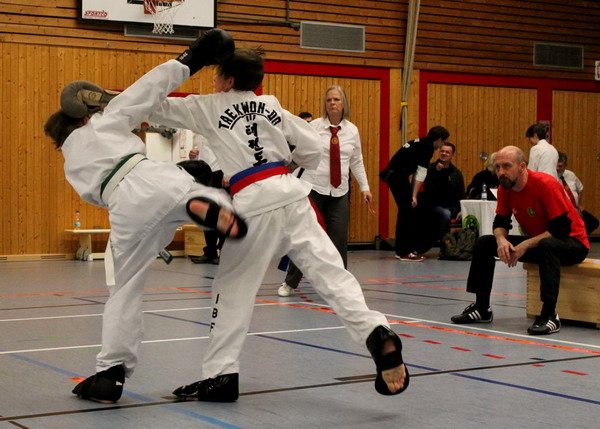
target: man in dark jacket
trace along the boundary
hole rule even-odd
[[[450,230],[450,221],[460,213],[460,200],[465,198],[465,185],[462,173],[452,162],[456,149],[455,145],[449,142],[444,142],[441,147],[439,159],[429,165],[424,185],[424,190],[419,196],[419,202],[420,212],[424,215],[419,217],[427,222],[420,228],[419,235],[429,238],[427,247],[417,249],[423,251],[435,244]]]

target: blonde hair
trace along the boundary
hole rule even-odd
[[[350,105],[348,99],[344,90],[341,86],[337,85],[333,85],[328,87],[324,94],[323,101],[323,118],[328,118],[327,111],[327,94],[332,90],[337,90],[340,94],[343,106],[342,119],[350,118],[351,112]]]

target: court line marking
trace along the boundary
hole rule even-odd
[[[25,353],[44,352],[79,349],[94,348],[100,348],[102,344],[88,344],[90,345],[67,346],[47,348],[30,349],[16,350],[0,351],[0,355],[24,354]],[[276,334],[308,332],[313,331],[319,331],[345,329],[345,326],[334,326],[336,327],[313,328],[286,330],[255,332],[246,333],[249,336],[272,335]],[[199,336],[195,337],[188,337],[172,338],[152,340],[145,340],[140,343],[142,344],[153,344],[169,342],[204,340],[209,338],[209,336]],[[209,324],[201,323],[207,325]]]
[[[408,318],[403,316],[387,313],[383,313],[388,317],[392,317],[400,320],[389,319],[389,323],[400,324],[458,334],[478,337],[509,342],[514,342],[529,345],[533,345],[570,351],[595,354],[600,354],[600,351],[587,350],[571,347],[572,346],[600,349],[600,345],[587,344],[542,337],[536,337],[536,341],[531,341],[531,336],[527,335],[506,332],[461,325],[461,329],[468,329],[485,333],[471,332],[457,329],[455,324],[422,319]],[[324,312],[336,314],[328,305],[313,302],[308,305],[302,305],[295,303],[256,299],[255,305],[278,305]],[[48,348],[25,350],[17,351],[21,353],[73,349],[82,348],[99,347],[99,345],[85,345],[83,346],[70,346],[62,348]],[[188,338],[155,340],[143,341],[142,343],[178,341],[183,341],[197,339],[203,339],[207,337],[190,337]],[[204,294],[212,294],[212,292],[190,290],[186,288],[175,288],[181,291],[186,292]],[[422,323],[428,323],[433,325],[452,326],[452,328],[425,325]],[[304,330],[291,330],[280,332],[304,332]],[[512,338],[500,337],[496,335],[504,335],[518,338]],[[0,352],[0,354],[9,354],[9,352]],[[544,341],[548,343],[541,343],[538,341]],[[314,328],[314,330],[318,330],[322,328]],[[527,340],[519,339],[520,338],[527,338]],[[557,345],[564,344],[569,346]],[[11,353],[18,353],[14,351]]]
[[[52,316],[32,318],[0,319],[0,322],[6,322],[29,321],[48,320],[61,319],[76,318],[95,317],[102,316],[104,313],[95,313],[93,314],[67,315],[61,316]],[[155,313],[176,312],[181,311],[204,310],[209,310],[213,307],[191,307],[189,308],[181,308],[153,310],[144,310],[143,313]],[[274,304],[265,303],[261,303],[254,306],[269,306]]]

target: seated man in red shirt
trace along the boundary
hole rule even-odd
[[[453,323],[488,323],[493,321],[490,299],[496,256],[510,267],[515,267],[518,261],[539,263],[541,298],[543,304],[541,312],[527,332],[532,335],[543,335],[559,332],[561,325],[556,309],[560,280],[560,266],[576,264],[584,260],[589,250],[589,243],[583,222],[558,181],[546,174],[528,170],[522,150],[514,146],[506,146],[496,154],[495,167],[501,186],[498,192],[498,202],[492,235],[484,235],[477,240],[467,282],[467,291],[476,294],[476,302],[468,306],[462,314],[451,317]],[[527,236],[508,236],[511,224],[512,213]]]

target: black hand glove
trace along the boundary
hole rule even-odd
[[[220,64],[232,56],[235,48],[234,40],[223,30],[215,28],[206,32],[201,36],[185,51],[176,59],[190,68],[190,76],[194,74],[203,67],[209,65]]]
[[[61,108],[70,118],[82,118],[87,115],[98,111],[104,109],[110,100],[119,94],[113,91],[107,91],[91,82],[85,81],[73,81],[64,88],[61,94]]]

